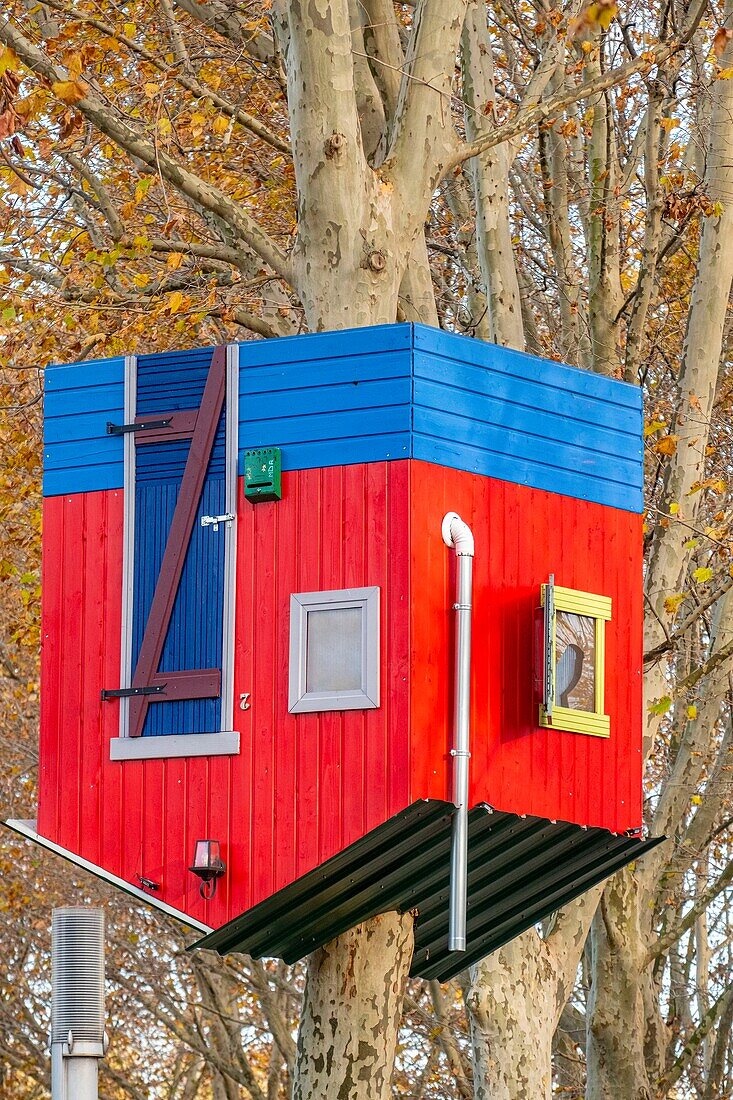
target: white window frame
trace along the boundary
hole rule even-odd
[[[225,542],[222,674],[221,679],[221,728],[219,732],[199,733],[195,731],[184,734],[129,738],[129,699],[120,699],[119,736],[110,740],[110,759],[114,761],[240,754],[239,732],[234,730],[234,657],[237,519],[226,524],[223,534]],[[133,619],[136,453],[134,437],[129,433],[124,436],[124,528],[121,661],[120,682],[122,687],[130,687],[132,675],[132,627]],[[239,345],[230,343],[227,347],[226,390],[226,434],[225,457],[226,479],[226,512],[236,516],[237,504]],[[124,423],[134,423],[137,403],[137,356],[127,356],[125,360]]]
[[[380,588],[371,587],[291,594],[290,602],[289,713],[296,713],[379,708],[380,678]],[[362,642],[361,687],[355,690],[307,692],[307,670],[308,615],[311,611],[362,608]]]

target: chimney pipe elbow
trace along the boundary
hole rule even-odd
[[[469,526],[454,512],[447,512],[442,521],[442,535],[444,543],[449,547],[454,548],[457,556],[474,557],[474,536]]]

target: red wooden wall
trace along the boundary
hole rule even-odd
[[[120,490],[45,498],[40,806],[39,833],[134,884],[138,875],[163,883],[157,897],[215,926],[284,886],[420,797],[449,798],[454,556],[441,542],[441,519],[451,509],[472,525],[476,540],[474,615],[472,804],[483,800],[503,809],[625,830],[641,822],[641,519],[634,514],[416,461],[402,460],[284,473],[282,502],[253,506],[239,499],[234,726],[240,733],[239,756],[110,762],[109,741],[119,733],[119,703],[100,701],[100,690],[120,683],[123,494]],[[288,715],[289,598],[292,592],[367,586],[381,588],[381,706],[376,710]],[[538,728],[532,682],[534,616],[540,585],[552,571],[558,584],[610,595],[614,601],[606,648],[606,708],[612,721],[609,740]],[[196,838],[219,838],[228,870],[211,903],[199,899],[198,882],[188,870]],[[249,693],[250,709],[238,709],[240,694]]]
[[[411,720],[412,726],[412,796],[450,797],[450,734],[452,701],[453,615],[448,611],[455,585],[455,560],[440,541],[440,521],[447,510],[457,511],[472,527],[476,543],[473,614],[471,805],[483,800],[500,809],[594,825],[621,832],[641,825],[642,769],[642,516],[632,513],[431,464],[414,461],[411,480],[412,656]],[[534,620],[541,588],[552,572],[557,584],[612,597],[612,621],[606,624],[605,708],[610,717],[609,739],[539,728],[533,681]]]
[[[296,878],[409,804],[409,651],[408,462],[383,462],[285,473],[281,503],[251,506],[239,498],[234,727],[241,733],[239,756],[116,762],[109,761],[109,741],[119,733],[119,703],[100,703],[100,690],[119,684],[122,574],[122,492],[110,491],[44,499],[44,571],[40,793],[38,832],[134,884],[138,875],[163,883],[159,898],[211,924],[219,924]],[[288,715],[289,600],[291,592],[374,585],[381,588],[382,704],[377,710]],[[196,838],[219,838],[228,870],[211,902],[200,901],[197,880],[188,870]],[[250,692],[251,708],[242,712],[236,703],[243,692]]]

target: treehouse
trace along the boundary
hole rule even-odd
[[[418,325],[396,325],[51,367],[46,373],[40,783],[37,823],[14,823],[17,830],[207,932],[202,945],[294,960],[369,916],[394,908],[417,910],[414,974],[445,980],[653,846],[641,835],[642,417],[640,390],[628,384]],[[452,904],[463,905],[465,943],[448,936]],[[470,556],[472,592],[457,587]],[[469,743],[454,740],[461,720]]]

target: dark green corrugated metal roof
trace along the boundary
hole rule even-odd
[[[415,803],[299,879],[192,945],[196,948],[213,948],[223,955],[233,951],[243,951],[254,957],[275,956],[291,964],[367,918],[391,910],[418,909],[411,975],[444,981],[498,948],[665,839],[642,839],[612,834],[606,830],[501,812],[481,803],[469,812],[467,950],[458,954],[447,951],[450,841],[453,804],[434,799]]]

